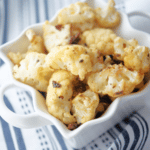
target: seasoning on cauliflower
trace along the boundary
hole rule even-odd
[[[125,52],[125,48],[127,48],[131,46],[135,47],[138,46],[138,41],[134,39],[128,40],[126,40],[120,37],[116,37],[114,40],[114,54],[113,55],[115,59],[123,61],[124,60]]]
[[[47,91],[47,88],[51,74],[52,74],[53,70],[48,67],[46,67],[44,66],[45,60],[46,55],[41,53],[31,52],[29,53],[27,53],[26,57],[20,63],[20,65],[15,65],[13,69],[13,74],[14,78],[22,82],[31,86],[40,91],[45,92]]]
[[[114,53],[114,40],[117,36],[113,31],[109,29],[99,28],[94,28],[94,29],[83,32],[83,33],[80,38],[81,38],[81,40],[79,44],[83,44],[82,45],[86,44],[87,46],[88,47],[97,49],[104,55],[110,55]]]
[[[99,99],[98,94],[97,94],[90,90],[88,90],[83,93],[78,94],[72,101],[72,111],[74,116],[76,117],[77,121],[78,124],[87,122],[88,121],[94,119],[94,118],[96,114],[96,108],[98,107]]]
[[[89,48],[88,51],[88,53],[90,56],[92,64],[92,71],[90,72],[96,72],[100,71],[110,65],[111,65],[112,61],[113,62],[110,56],[108,55],[103,56],[103,54],[97,49],[93,48]]]
[[[95,23],[95,14],[93,9],[89,6],[88,5],[87,3],[81,2],[76,2],[75,4],[71,4],[69,7],[62,9],[58,15],[58,24],[71,24],[73,29],[73,32],[82,32],[86,30],[91,29],[94,27]]]
[[[112,28],[118,25],[119,25],[121,18],[120,20],[120,15],[118,11],[116,10],[114,6],[115,6],[115,4],[114,0],[109,0],[109,2],[108,2],[106,7],[102,8],[97,8],[95,9],[97,22],[98,22],[101,27],[110,28]]]
[[[94,48],[90,48],[89,50],[88,48],[88,53],[90,56],[92,64],[92,72],[94,72],[101,71],[104,67],[105,69],[104,60],[103,62],[103,57],[99,50]]]
[[[124,58],[124,65],[128,68],[134,70],[139,71],[143,73],[145,73],[149,71],[150,67],[150,51],[148,47],[142,46],[138,46],[135,48],[131,46],[130,47],[125,49],[126,55]]]
[[[129,70],[121,64],[118,65],[114,64],[116,65],[109,66],[101,71],[101,72],[96,73],[92,73],[88,78],[87,82],[91,90],[97,93],[103,94],[103,95],[107,94],[112,97],[117,97],[131,93],[135,87],[137,85],[143,80],[144,76],[144,74],[136,71],[131,71]]]
[[[92,71],[92,65],[91,60],[89,54],[88,56],[87,48],[84,47],[79,45],[71,45],[69,46],[60,46],[54,47],[51,51],[47,56],[46,59],[46,63],[50,68],[57,69],[62,69],[70,71],[73,75],[78,75],[81,81],[82,80],[83,80],[88,72]]]
[[[43,32],[44,42],[45,46],[48,52],[50,52],[53,47],[63,45],[68,45],[70,41],[71,35],[71,28],[70,24],[67,24],[63,25],[59,24],[55,26],[50,23],[49,21],[45,21],[44,25],[43,26],[43,30],[44,34]]]
[[[68,124],[76,122],[76,118],[71,114],[71,109],[72,105],[71,103],[71,99],[73,92],[73,87],[72,82],[75,78],[70,72],[63,70],[59,70],[55,72],[54,72],[49,82],[49,85],[47,91],[46,105],[47,105],[49,113],[53,115],[55,117],[63,122],[63,123]]]

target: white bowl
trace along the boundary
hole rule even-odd
[[[39,23],[41,24],[36,24],[29,27],[21,33],[21,35],[16,39],[1,46],[0,49],[0,54],[2,58],[9,67],[9,70],[11,78],[11,82],[3,85],[0,91],[0,114],[3,119],[14,126],[21,128],[31,128],[48,125],[52,124],[56,126],[59,131],[62,135],[72,147],[76,148],[80,148],[84,146],[89,142],[94,139],[121,120],[132,112],[137,111],[142,108],[146,105],[150,105],[148,102],[150,95],[149,89],[150,83],[148,82],[143,90],[134,94],[127,95],[122,97],[118,98],[114,101],[112,103],[102,117],[87,122],[82,125],[76,129],[72,131],[68,130],[66,126],[60,121],[48,113],[47,106],[46,108],[45,100],[41,94],[36,90],[30,86],[24,84],[14,79],[12,73],[13,63],[7,58],[7,54],[9,51],[16,52],[25,52],[29,44],[29,43],[25,35],[26,30],[30,28],[34,30],[38,34],[42,35],[42,27],[43,23]],[[31,92],[33,100],[33,104],[35,111],[34,113],[27,115],[19,115],[14,113],[8,109],[4,102],[3,95],[5,90],[11,86],[15,85],[25,89]],[[121,17],[121,24],[114,30],[117,35],[122,37],[126,39],[136,38],[139,42],[139,44],[150,47],[150,35],[148,34],[134,29],[130,26],[127,15],[121,12],[120,11]],[[103,6],[107,4],[102,1],[96,0],[90,1],[85,1],[92,7]],[[57,24],[57,13],[51,21],[53,24]]]

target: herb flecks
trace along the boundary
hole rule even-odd
[[[117,95],[123,94],[123,90],[121,91],[114,93]]]
[[[63,25],[59,24],[60,25],[56,25],[55,28],[60,31],[61,31],[61,30],[63,27]]]
[[[80,34],[81,33],[76,33],[75,35],[71,36],[71,38],[69,44],[78,44],[79,40],[80,42],[80,36],[79,38]]]
[[[52,80],[53,88],[60,88],[61,86],[61,84],[57,83],[59,82],[53,81]]]

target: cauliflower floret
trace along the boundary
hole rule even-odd
[[[112,97],[117,97],[131,93],[135,87],[137,85],[143,80],[144,76],[144,74],[136,71],[131,71],[129,70],[121,64],[118,65],[114,64],[116,65],[109,66],[101,71],[101,72],[96,73],[92,73],[88,78],[87,82],[91,90],[97,93],[103,94],[103,95],[107,94]]]
[[[83,93],[78,94],[72,101],[72,111],[74,116],[76,117],[77,121],[78,124],[87,122],[88,121],[94,119],[96,113],[96,109],[99,103],[99,98],[98,94],[97,94],[90,90],[88,90]]]
[[[94,10],[90,7],[89,7],[87,3],[80,2],[76,2],[78,3],[72,4],[68,7],[63,9],[62,9],[58,15],[58,23],[61,24],[71,24],[73,29],[74,34],[75,33],[78,32],[82,32],[86,30],[91,29],[94,27],[95,23],[95,15]]]
[[[103,57],[99,50],[94,48],[90,48],[89,50],[88,48],[88,53],[90,56],[92,64],[92,72],[94,72],[101,71],[104,67],[105,69],[105,63],[104,65]]]
[[[70,113],[71,111],[72,104],[71,103],[71,99],[73,92],[73,87],[72,82],[75,78],[72,74],[67,71],[63,70],[59,70],[55,72],[54,72],[49,82],[49,85],[47,91],[46,104],[48,108],[49,113],[53,115],[55,117],[63,122],[63,123],[68,124],[76,122],[76,120],[74,116]]]
[[[51,25],[52,24],[48,21],[45,21],[44,25],[43,26],[43,30],[44,34],[43,35],[44,39],[44,43],[46,48],[48,51],[49,53],[53,47],[63,45],[68,45],[70,41],[71,33],[71,29],[70,24],[60,25],[62,24],[55,25],[57,26]]]
[[[30,29],[26,31],[26,35],[30,42],[30,45],[28,47],[28,51],[26,52],[35,52],[42,53],[46,53],[45,49],[44,44],[43,38],[41,36],[37,35],[36,34],[32,29]]]
[[[27,53],[31,52],[46,53],[44,45],[44,42],[41,36],[36,35],[34,31],[31,29],[30,29],[26,31],[26,35],[29,41],[30,41],[30,45],[29,45],[26,53],[22,53],[18,52],[17,53],[13,52],[9,52],[7,55],[8,58],[12,61],[14,65],[19,65],[20,61],[24,59]]]
[[[116,11],[115,6],[114,8],[115,4],[114,0],[109,0],[109,1],[106,7],[102,8],[97,8],[95,9],[97,22],[98,22],[101,27],[110,28],[114,27],[118,25],[119,25],[121,18],[120,20],[120,15],[118,11]]]
[[[81,34],[81,39],[80,44],[85,45],[87,45],[87,47],[94,48],[98,49],[100,53],[102,53],[104,55],[110,55],[114,53],[114,40],[117,36],[116,35],[113,31],[109,29],[100,28],[96,28],[88,31],[83,32],[82,36]]]
[[[72,28],[71,33],[74,35],[78,33],[83,33],[85,31],[93,29],[95,26],[96,28],[96,26],[95,22],[87,22],[83,23],[77,23],[71,24],[71,30]],[[99,27],[99,26],[98,25],[98,27]]]
[[[124,64],[127,68],[131,69],[145,73],[149,71],[150,67],[150,51],[148,47],[142,46],[138,46],[135,48],[131,46],[131,47],[125,49],[126,55],[124,58]]]
[[[93,48],[89,48],[88,51],[88,53],[90,56],[92,64],[92,71],[90,72],[96,72],[100,71],[110,65],[111,65],[112,61],[111,57],[109,55],[103,56],[101,52],[97,49]]]
[[[91,21],[94,21],[95,19],[95,15],[93,10],[90,6],[89,7],[87,3],[81,2],[77,2],[74,4],[72,4],[68,7],[61,10],[58,15],[58,23],[61,24],[76,23],[83,23]]]
[[[124,60],[125,52],[125,48],[127,48],[131,46],[134,47],[138,46],[138,41],[134,39],[128,40],[126,40],[120,37],[116,37],[114,40],[114,54],[113,54],[115,59],[123,61]]]
[[[25,54],[21,54],[20,52],[14,53],[16,52],[9,52],[7,55],[7,57],[11,60],[14,65],[19,65],[20,61],[25,58]]]
[[[88,56],[87,48],[84,47],[79,45],[72,45],[68,46],[58,46],[52,49],[50,53],[48,54],[46,58],[46,62],[47,66],[48,66],[54,69],[62,69],[70,71],[73,75],[78,75],[81,81],[82,80],[83,80],[88,72],[92,71],[92,65],[91,60],[89,54]]]
[[[44,66],[45,60],[46,55],[41,53],[31,52],[29,53],[27,53],[26,57],[20,63],[20,65],[15,65],[13,69],[13,74],[14,78],[20,81],[33,87],[38,90],[43,91],[41,92],[46,92],[50,77],[53,71],[53,70],[48,67],[46,67]]]

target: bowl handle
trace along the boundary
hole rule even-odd
[[[127,12],[128,17],[136,16],[140,16],[145,17],[149,19],[150,19],[150,13],[145,12],[141,11],[133,11],[128,13]]]
[[[8,108],[5,103],[4,100],[3,96],[4,94],[4,90],[5,92],[6,88],[8,88],[13,85],[14,85],[16,84],[12,82],[10,83],[5,84],[1,87],[0,92],[0,116],[7,122],[16,127],[21,128],[32,128],[39,127],[47,125],[51,125],[52,124],[51,121],[48,120],[40,116],[39,116],[37,112],[33,112],[32,114],[24,115],[17,114],[13,112],[9,109]]]

